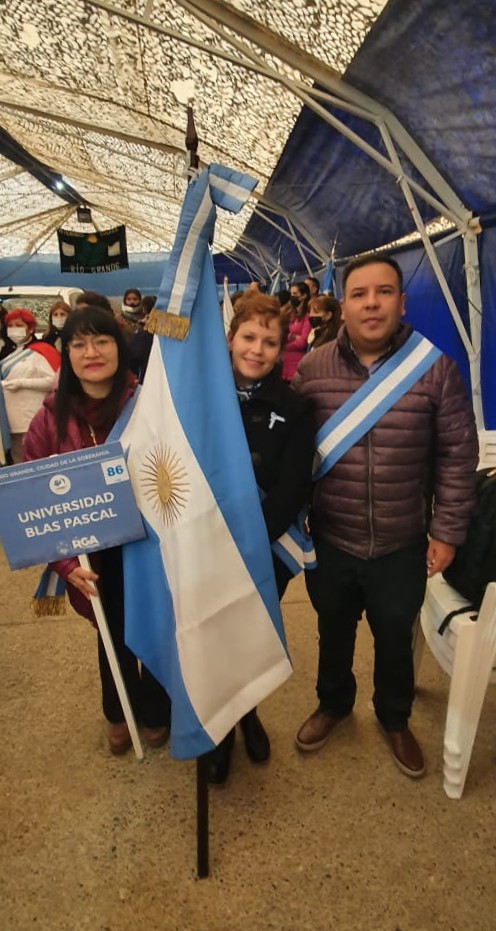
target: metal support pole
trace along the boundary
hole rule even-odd
[[[473,350],[473,357],[469,359],[473,401],[476,424],[479,430],[484,428],[484,420],[482,402],[481,377],[481,341],[482,319],[482,301],[480,281],[480,274],[477,233],[474,228],[470,228],[463,234],[463,239],[465,263],[464,267],[468,301],[471,339]]]

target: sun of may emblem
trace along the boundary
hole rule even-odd
[[[145,456],[141,469],[141,483],[144,495],[163,519],[166,524],[170,525],[179,518],[181,510],[185,507],[190,487],[189,483],[186,479],[187,474],[178,456],[168,446],[157,446]]]

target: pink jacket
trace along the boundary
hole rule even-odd
[[[300,362],[306,353],[309,334],[312,328],[307,314],[300,318],[295,316],[290,323],[288,341],[283,353],[282,378],[289,381],[293,378]]]

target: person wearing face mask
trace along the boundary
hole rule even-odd
[[[287,381],[291,381],[296,372],[299,363],[307,351],[307,342],[311,327],[308,317],[308,306],[310,295],[308,285],[302,282],[291,283],[290,292],[289,333],[286,347],[282,357],[282,378]]]
[[[132,338],[139,326],[143,316],[142,301],[142,296],[140,290],[133,288],[125,290],[119,320],[125,335],[128,339]]]
[[[24,436],[32,419],[42,405],[45,396],[53,386],[55,374],[60,366],[60,355],[54,347],[45,342],[39,341],[35,338],[36,318],[28,309],[18,308],[8,313],[5,319],[7,330],[7,344],[14,347],[4,354],[0,362],[0,380],[11,437],[10,453],[14,463],[22,461],[22,445]]]
[[[62,301],[57,301],[50,309],[47,329],[43,335],[43,341],[55,347],[60,354],[62,344],[60,334],[63,327],[71,311],[70,305]]]
[[[321,295],[310,300],[309,305],[309,319],[312,329],[308,337],[308,351],[313,350],[336,338],[341,322],[341,308],[338,300],[332,297],[325,295]]]

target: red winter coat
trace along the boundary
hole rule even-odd
[[[55,401],[56,393],[53,392],[45,398],[42,407],[32,420],[23,444],[23,454],[24,462],[78,450],[90,446],[89,435],[85,432],[83,424],[73,415],[68,417],[66,436],[60,440],[57,431],[55,417]],[[77,612],[94,623],[95,621],[90,601],[86,597],[67,581],[67,577],[79,564],[79,559],[72,557],[51,563],[49,567],[67,582],[67,594],[72,605]],[[136,379],[130,375],[128,385],[122,399],[121,410],[136,388]],[[93,570],[98,573],[98,554],[92,554],[90,560]],[[109,431],[99,431],[98,438],[103,443]]]
[[[311,531],[314,536],[361,558],[377,557],[420,541],[428,532],[437,540],[456,546],[463,542],[475,497],[475,471],[477,463],[478,445],[473,413],[462,378],[455,363],[444,354],[393,407],[316,484],[310,518]],[[315,350],[303,359],[293,382],[295,389],[312,400],[315,431],[325,422],[368,377],[368,371],[356,357],[343,327],[336,341]],[[412,329],[403,323],[393,338],[390,356],[403,345]]]

